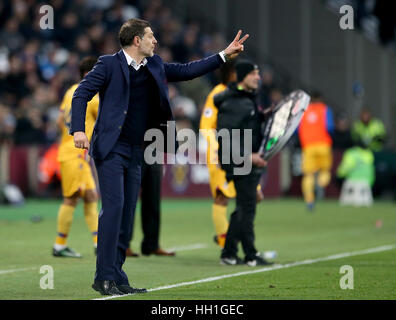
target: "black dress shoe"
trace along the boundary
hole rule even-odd
[[[143,288],[135,288],[128,285],[117,285],[118,290],[119,290],[125,294],[145,293],[147,292],[147,289]]]
[[[124,293],[117,288],[115,281],[109,280],[99,281],[95,280],[94,284],[92,286],[93,289],[99,292],[103,295],[123,295]]]

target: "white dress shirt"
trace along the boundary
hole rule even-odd
[[[123,50],[123,52],[126,58],[128,66],[130,65],[131,66],[137,71],[141,68],[140,67],[144,66],[147,64],[147,60],[145,57],[140,64],[136,64],[138,63],[131,57],[127,54],[125,50]]]

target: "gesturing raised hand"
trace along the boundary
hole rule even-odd
[[[244,49],[244,45],[243,44],[245,41],[249,36],[249,34],[247,34],[241,38],[240,38],[242,34],[242,30],[239,30],[235,38],[234,39],[224,51],[227,60],[230,59],[236,58]]]

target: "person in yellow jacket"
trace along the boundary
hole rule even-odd
[[[370,150],[374,152],[378,152],[383,149],[386,138],[386,129],[383,122],[380,119],[372,117],[370,110],[367,108],[363,108],[361,111],[359,120],[353,123],[351,134],[353,141],[357,143],[361,141],[367,145]]]
[[[84,202],[84,215],[88,228],[91,233],[96,254],[98,219],[98,214],[97,207],[98,197],[95,183],[87,155],[86,150],[76,148],[74,144],[73,136],[69,135],[69,130],[71,114],[71,101],[78,84],[75,84],[68,89],[63,98],[60,109],[60,114],[57,120],[57,124],[61,131],[61,138],[58,153],[58,158],[61,168],[61,183],[63,198],[63,202],[59,209],[57,219],[57,234],[53,248],[53,256],[58,257],[70,257],[79,258],[83,256],[67,246],[67,239],[71,226],[75,209],[79,199],[82,198]],[[89,141],[91,138],[98,111],[99,103],[98,93],[88,104],[86,116],[86,131]],[[90,56],[83,59],[79,66],[81,80],[90,71],[97,62],[97,58]]]
[[[217,120],[217,115],[218,111],[213,102],[213,97],[226,89],[228,84],[236,81],[235,62],[232,60],[227,62],[219,69],[220,77],[220,83],[214,87],[207,97],[205,102],[200,121],[200,132],[207,141],[207,166],[209,173],[209,181],[211,192],[214,202],[212,205],[212,218],[216,234],[214,240],[222,248],[224,248],[225,241],[229,223],[227,217],[227,206],[230,199],[236,197],[236,192],[233,181],[227,182],[225,171],[221,169],[218,159],[218,143],[216,138]],[[259,202],[263,197],[260,186],[258,192],[257,197]]]

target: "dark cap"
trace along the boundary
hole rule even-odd
[[[259,67],[255,64],[248,60],[241,60],[236,63],[235,67],[237,75],[237,82],[239,82],[243,81],[247,74],[249,74],[251,71],[259,69],[257,68]]]

